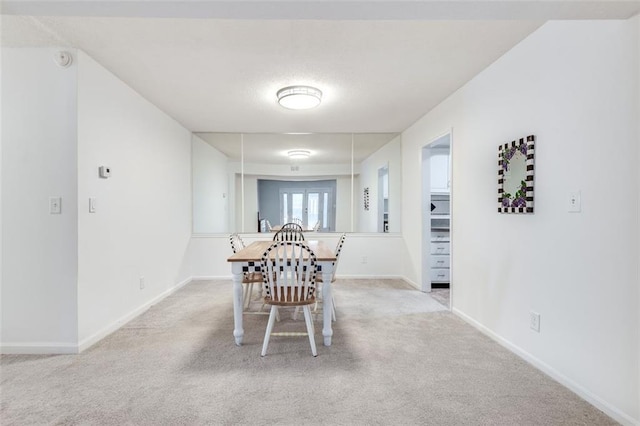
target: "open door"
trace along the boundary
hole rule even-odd
[[[422,279],[421,285],[422,291],[429,292],[435,287],[441,287],[450,288],[451,282],[451,196],[451,131],[429,142],[422,149]]]

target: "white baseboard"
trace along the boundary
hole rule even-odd
[[[92,335],[84,339],[78,344],[44,342],[26,343],[13,343],[9,342],[0,344],[0,352],[3,354],[76,354],[82,352],[118,329],[145,311],[151,306],[157,303],[193,280],[189,277],[150,300]]]
[[[406,281],[413,286],[415,285],[402,276],[396,275],[338,275],[335,279],[349,279],[356,280],[363,279],[361,280],[370,279],[398,279]],[[214,281],[225,280],[232,280],[232,275],[225,276],[193,276],[190,281],[206,281],[210,280]]]
[[[571,390],[579,396],[605,413],[621,424],[631,426],[640,426],[640,421],[631,417],[565,376],[550,366],[513,343],[510,342],[456,308],[452,308],[452,312],[487,336],[557,381],[564,386]]]
[[[377,274],[373,275],[337,275],[336,278],[337,280],[342,279],[360,280],[361,278],[362,280],[369,279],[399,279],[404,280],[403,276],[397,275],[382,275]]]
[[[38,342],[32,343],[16,343],[8,342],[6,343],[2,343],[0,347],[0,353],[7,355],[15,354],[43,355],[48,354],[76,354],[79,352],[78,345],[74,344],[66,343]]]
[[[422,291],[421,286],[404,276],[400,277],[400,278],[409,284],[416,289]]]
[[[99,331],[81,341],[78,346],[78,352],[82,352],[107,336],[120,328],[125,324],[138,316],[152,306],[176,291],[193,280],[189,277],[163,292],[132,311],[113,322]]]

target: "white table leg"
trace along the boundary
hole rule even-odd
[[[242,271],[242,263],[238,262],[234,262],[232,265],[233,277],[233,295],[234,317],[234,329],[233,334],[235,338],[236,345],[241,346],[244,334],[243,325],[243,303],[242,280],[243,276]]]
[[[332,268],[333,266],[331,262],[322,263],[322,278],[323,282],[322,286],[323,296],[322,294],[323,302],[323,326],[324,346],[331,346],[332,334],[333,334],[332,327],[332,307],[333,301],[331,293],[332,289],[331,288]]]

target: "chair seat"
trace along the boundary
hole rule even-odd
[[[269,295],[265,295],[264,299],[264,303],[269,305],[284,306],[301,306],[314,304],[316,303],[316,299],[315,295],[302,298],[301,297],[296,290],[300,291],[302,289],[295,289],[291,287],[287,287],[286,297],[283,299],[282,295],[280,295],[280,298],[275,300]]]

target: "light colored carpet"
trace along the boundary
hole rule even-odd
[[[267,316],[245,315],[245,344],[241,347],[234,346],[230,281],[193,282],[80,355],[51,356],[2,356],[0,424],[7,425],[57,424],[107,425],[260,424],[400,425],[606,425],[615,423],[597,409],[448,312],[430,296],[414,290],[401,281],[339,280],[334,287],[339,312],[331,348],[322,345],[321,322],[315,323],[319,357],[312,358],[307,337],[272,337],[267,358],[259,357]],[[305,328],[302,319],[294,323],[285,312],[278,328]]]
[[[430,294],[430,296],[441,304],[448,309],[449,309],[450,299],[450,289],[448,288],[433,288]]]

